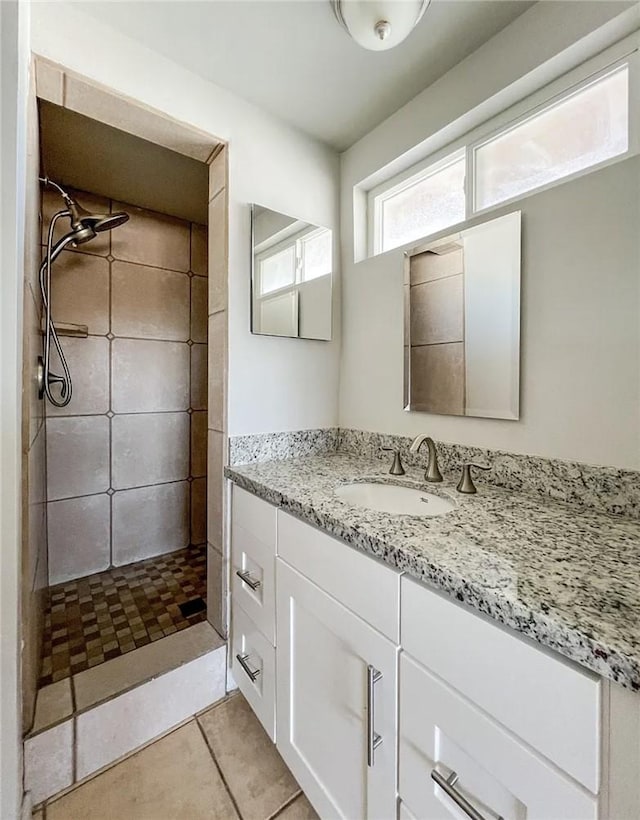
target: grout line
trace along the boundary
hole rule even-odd
[[[135,416],[146,415],[161,415],[175,413],[184,413],[188,412],[188,408],[177,410],[149,410],[123,411],[114,412],[112,416],[117,417],[135,415]],[[98,418],[107,416],[108,413],[114,411],[107,411],[100,413],[89,413],[61,414],[48,417],[50,421],[62,418],[66,419],[71,418]],[[206,412],[206,409],[200,411],[194,408],[193,412]]]
[[[78,779],[78,764],[77,757],[78,759],[77,748],[77,718],[74,714],[72,717],[72,782],[75,783]]]
[[[275,820],[303,794],[302,790],[298,785],[298,788],[294,795],[290,798],[277,809],[267,820]]]
[[[217,760],[208,738],[197,716],[195,720],[197,726],[200,731],[214,764],[227,791],[238,816],[242,820],[243,820],[243,816],[240,810],[235,798],[222,770]]]

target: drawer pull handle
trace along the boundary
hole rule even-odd
[[[258,589],[261,585],[261,581],[251,578],[249,571],[237,570],[236,573],[237,576],[254,591]]]
[[[454,771],[446,778],[435,769],[431,771],[431,777],[437,784],[471,820],[486,820],[486,818],[475,809],[455,788],[455,786],[459,779],[458,774]],[[496,815],[496,820],[504,820],[503,816]]]
[[[250,656],[246,654],[244,655],[236,654],[236,658],[240,665],[252,682],[256,681],[260,674],[260,669],[253,670],[250,668],[247,662]]]
[[[368,767],[373,768],[375,761],[375,751],[382,742],[383,738],[375,732],[375,705],[374,686],[382,677],[382,673],[369,664],[367,667],[367,761]]]

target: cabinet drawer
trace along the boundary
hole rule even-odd
[[[395,643],[399,643],[399,612],[400,572],[330,536],[278,509],[278,555],[329,594]]]
[[[271,739],[275,743],[275,651],[273,647],[236,601],[232,602],[232,614],[231,667],[235,681]]]
[[[446,779],[454,772],[459,776],[454,791],[471,805],[480,815],[489,819],[500,815],[506,820],[523,820],[530,818],[545,820],[596,820],[598,813],[598,799],[563,774],[493,721],[477,708],[402,653],[400,663],[399,793],[410,812],[421,820],[441,820],[466,816],[454,799],[431,777],[434,770]]]
[[[404,650],[548,758],[594,793],[599,792],[600,772],[600,739],[601,683],[598,677],[546,652],[405,576],[402,581],[401,642]]]
[[[264,544],[271,547],[275,550],[276,540],[276,507],[234,485],[232,499],[232,527],[239,525]]]
[[[275,645],[275,547],[265,545],[236,521],[233,526],[232,535],[232,564],[231,573],[232,595],[272,645]]]

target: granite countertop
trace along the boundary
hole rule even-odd
[[[628,688],[640,691],[640,522],[493,487],[477,482],[478,495],[461,496],[446,476],[443,484],[425,485],[422,471],[409,468],[405,477],[391,477],[382,461],[338,453],[279,461],[263,462],[226,468],[226,476],[241,487],[358,548],[585,667]],[[458,506],[446,515],[430,518],[373,512],[341,501],[334,491],[339,484],[366,480],[405,484],[454,498]]]

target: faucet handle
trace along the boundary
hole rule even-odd
[[[391,452],[395,455],[394,456],[393,464],[389,470],[389,474],[394,475],[400,476],[405,475],[405,471],[402,464],[400,456],[400,452],[394,448],[390,447],[381,447],[382,451]]]
[[[457,487],[457,491],[464,494],[474,494],[478,492],[471,476],[471,467],[487,471],[491,469],[491,466],[471,462],[463,464],[462,475]]]

